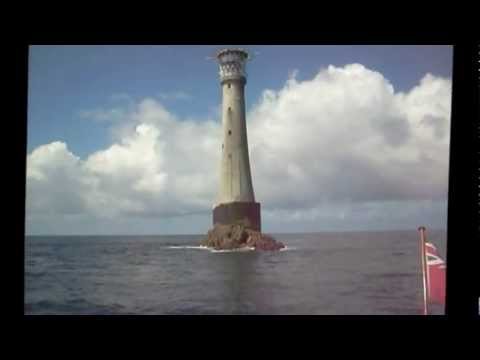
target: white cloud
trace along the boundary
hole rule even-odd
[[[93,120],[99,122],[118,122],[124,120],[127,115],[134,110],[136,106],[135,101],[131,96],[125,93],[115,93],[110,96],[109,99],[110,106],[102,108],[98,108],[79,112],[79,116],[80,118]]]
[[[344,67],[331,66],[322,70],[311,80],[297,81],[295,70],[281,90],[265,90],[257,103],[248,114],[248,133],[255,193],[267,217],[289,211],[288,221],[332,216],[325,209],[335,206],[335,217],[347,222],[363,204],[375,204],[446,200],[447,188],[451,85],[450,80],[428,74],[408,93],[396,93],[391,83],[380,74],[359,64],[352,64]],[[27,156],[27,215],[47,210],[52,213],[80,213],[109,218],[132,216],[159,218],[211,210],[216,191],[221,139],[220,122],[211,120],[199,121],[179,119],[155,99],[148,98],[121,110],[121,119],[113,126],[114,142],[110,147],[98,151],[81,160],[70,152],[65,143],[55,142],[41,146]],[[106,111],[106,117],[119,107]]]
[[[107,109],[109,110],[102,109],[98,109],[83,111],[79,114],[81,118],[90,119],[100,122],[105,122],[112,121],[120,119],[125,116],[125,110],[122,108]]]
[[[82,172],[80,159],[68,151],[65,143],[57,141],[37,148],[28,156],[27,163],[27,183],[26,192],[27,213],[32,215],[39,214],[72,214],[87,211],[82,200],[82,196],[88,191],[88,181]]]
[[[220,142],[220,134],[218,125],[212,121],[196,122],[190,121],[179,121],[159,103],[152,99],[145,99],[130,113],[124,119],[125,123],[118,124],[122,137],[108,148],[96,152],[82,160],[71,154],[64,143],[55,142],[38,148],[28,156],[27,183],[29,194],[27,201],[27,212],[42,208],[59,209],[58,214],[63,213],[64,208],[55,204],[66,201],[63,196],[54,196],[57,192],[58,186],[68,186],[71,194],[76,196],[75,211],[83,210],[99,216],[112,217],[123,215],[167,216],[187,214],[208,208],[215,193],[216,174],[209,169],[218,161],[217,149]],[[37,193],[41,187],[42,194]]]
[[[249,137],[256,194],[269,206],[282,208],[297,207],[309,208],[321,202],[355,201],[376,201],[445,198],[447,187],[450,102],[450,81],[427,74],[415,88],[407,94],[395,93],[393,87],[380,73],[369,70],[357,63],[340,68],[331,66],[319,72],[315,78],[308,81],[298,82],[292,77],[280,91],[266,90],[260,102],[250,114]]]
[[[168,92],[159,93],[158,96],[161,100],[189,100],[193,97],[187,93],[182,91],[175,91],[166,93]]]
[[[133,100],[129,94],[125,93],[115,93],[110,96],[110,100],[113,101],[117,101],[122,102],[126,101],[128,102]]]

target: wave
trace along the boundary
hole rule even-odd
[[[186,245],[182,246],[167,246],[167,248],[172,249],[196,249],[209,250],[209,248],[205,246],[197,246],[189,245]]]
[[[207,250],[213,253],[237,252],[244,252],[256,250],[252,247],[246,247],[237,249],[221,250],[217,250],[213,248],[205,246],[184,245],[180,246],[180,245],[176,246],[167,246],[168,249],[190,249],[203,250]]]
[[[225,253],[240,252],[244,252],[255,251],[255,247],[246,247],[235,249],[227,249],[217,250],[213,248],[205,246],[185,245],[171,245],[173,246],[168,246],[165,248],[172,249],[188,249],[203,250],[207,250],[211,252],[212,253]],[[280,251],[290,251],[298,249],[295,247],[290,247],[286,246],[285,247],[279,250]]]
[[[224,250],[216,250],[212,248],[209,248],[209,250],[213,253],[217,253],[234,252],[244,252],[253,251],[256,249],[252,247],[245,247],[243,248],[234,249]]]
[[[29,302],[24,305],[24,311],[26,314],[53,315],[61,314],[70,315],[108,315],[121,314],[125,311],[125,306],[117,303],[107,304],[98,304],[90,301],[85,298],[75,298],[73,299],[68,299],[62,302],[50,299],[46,299]]]
[[[47,272],[45,271],[35,272],[26,270],[28,271],[25,272],[25,276],[29,278],[39,278],[43,277],[47,275]]]

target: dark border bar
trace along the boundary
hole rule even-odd
[[[475,160],[479,150],[475,146],[475,140],[478,140],[478,102],[479,98],[478,77],[478,43],[454,45],[452,96],[450,159],[448,203],[447,242],[447,254],[446,315],[460,317],[478,316],[478,268],[477,253],[474,248],[478,243],[479,228],[476,223],[478,199],[478,165]]]

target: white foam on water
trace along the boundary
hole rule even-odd
[[[209,248],[205,246],[195,246],[187,245],[185,246],[167,246],[167,248],[172,249],[194,249],[209,250]]]
[[[285,246],[285,247],[280,249],[279,251],[295,250],[298,248],[294,247],[291,247]]]
[[[239,252],[244,252],[253,251],[256,249],[252,247],[244,247],[242,248],[226,250],[216,250],[212,248],[209,248],[210,252],[215,253],[222,253]]]
[[[216,250],[216,249],[205,246],[204,246],[183,245],[185,246],[167,246],[168,249],[188,249],[203,250],[207,250],[211,252],[212,253],[225,253],[240,252],[244,252],[255,251],[255,247],[246,247],[235,249]],[[288,251],[295,250],[298,248],[294,247],[290,247],[286,246],[283,248],[279,249],[279,251]]]

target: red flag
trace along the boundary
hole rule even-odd
[[[430,302],[438,303],[444,305],[445,305],[446,281],[446,265],[443,259],[441,259],[435,246],[431,243],[425,241],[425,252],[427,269],[426,273],[427,277],[427,295]]]

